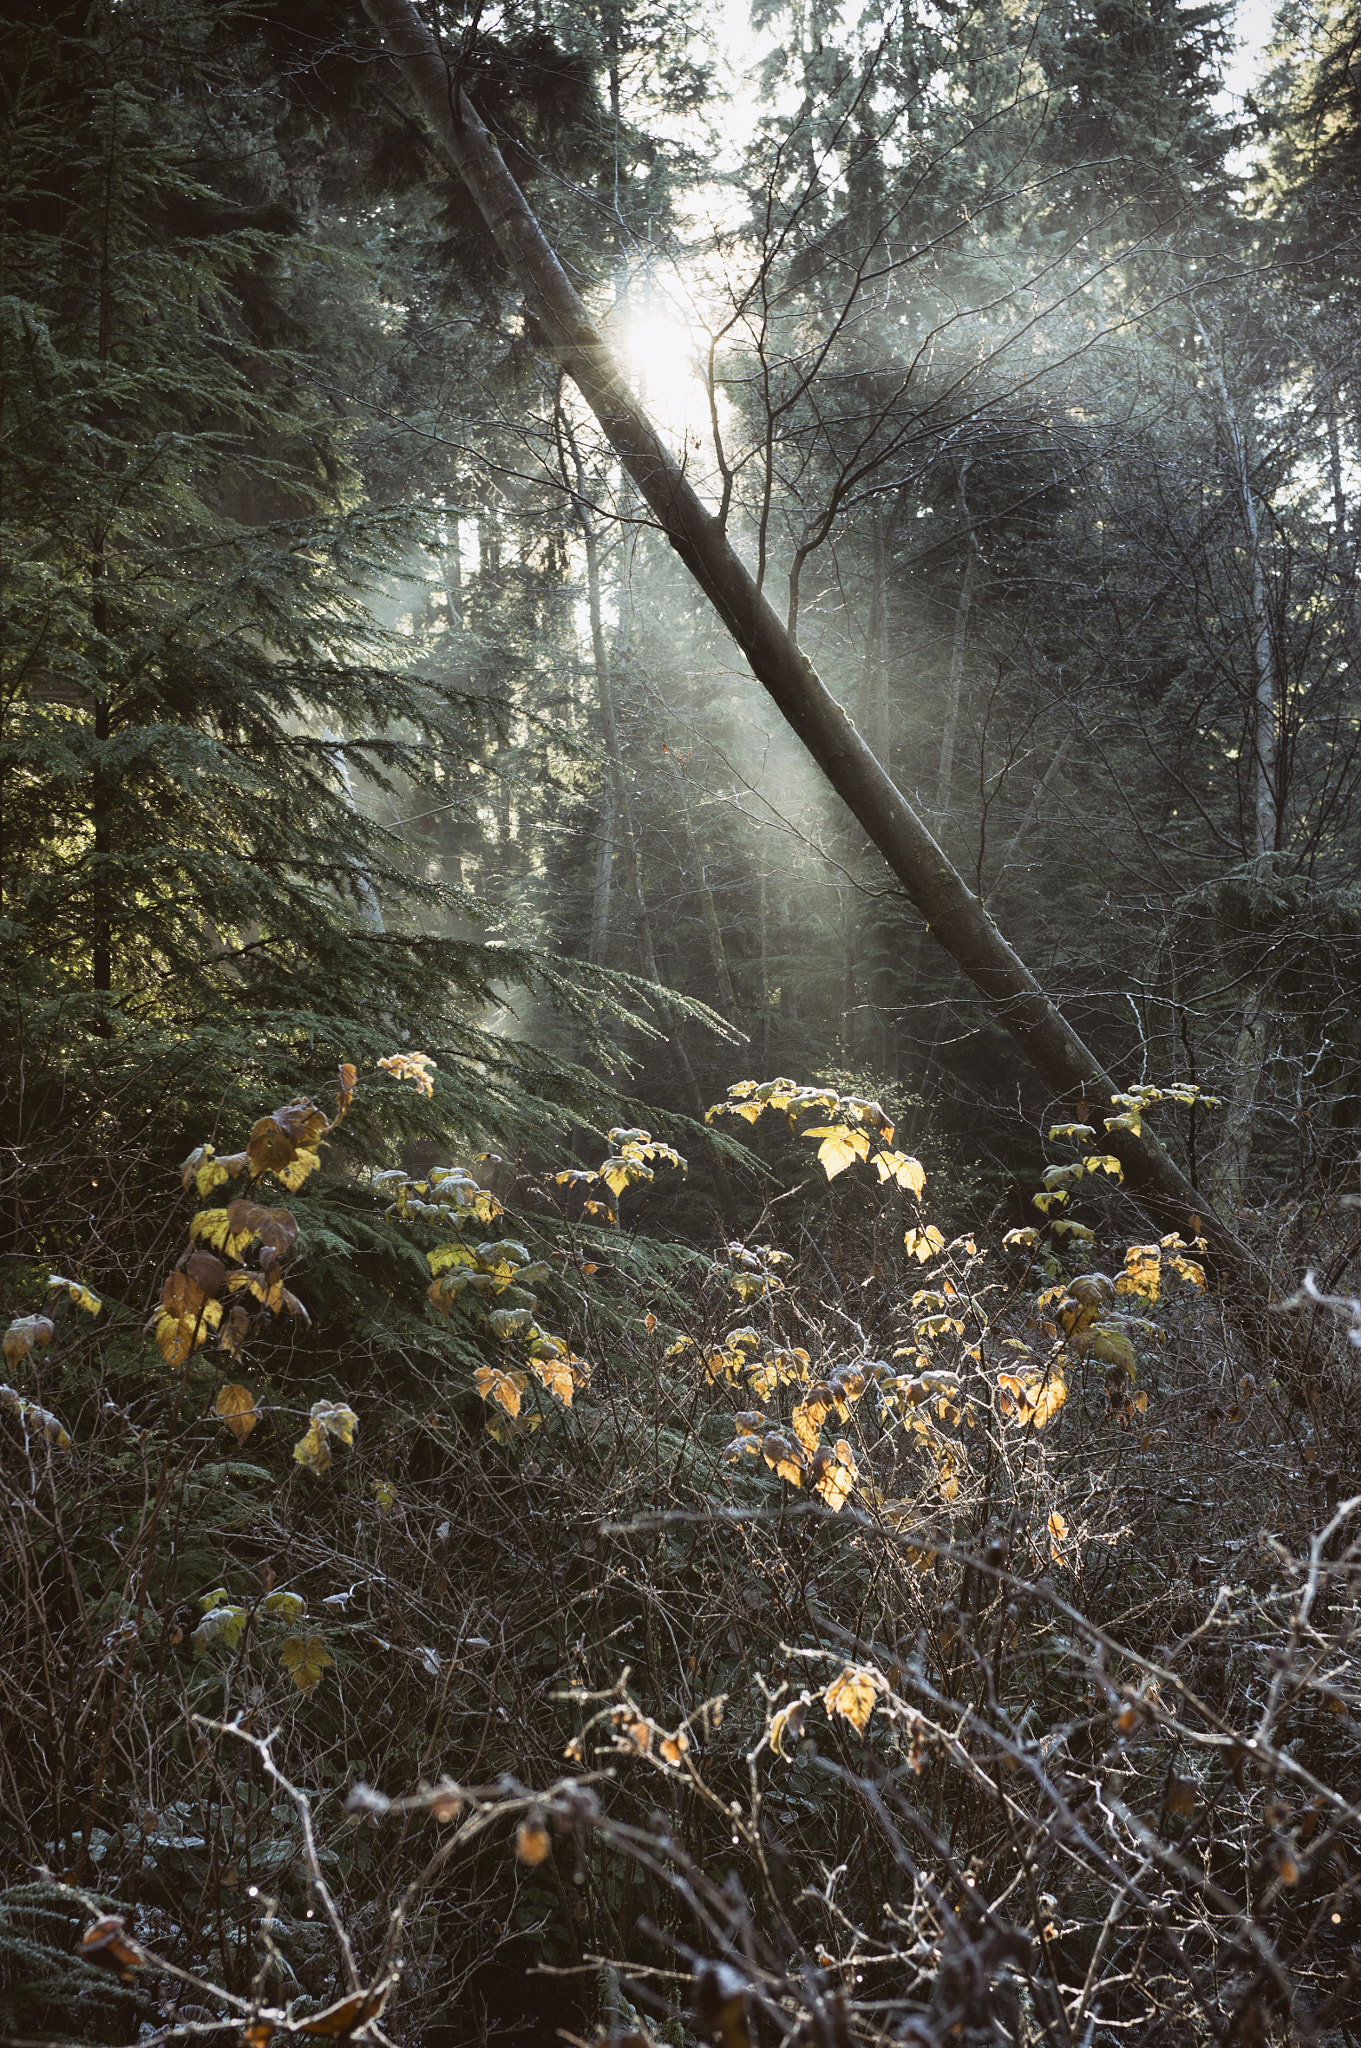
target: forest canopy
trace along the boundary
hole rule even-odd
[[[516,2040],[867,2043],[1345,2042],[1356,1973],[1355,1205],[1361,1102],[1361,706],[1357,706],[1361,127],[1355,10],[1284,1],[1246,44],[1229,0],[1023,0],[682,10],[667,0],[474,8],[458,0],[16,0],[0,7],[0,888],[5,1369],[0,1425],[9,1667],[0,1683],[0,2028],[18,2040]]]

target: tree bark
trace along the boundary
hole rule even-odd
[[[631,476],[673,549],[698,583],[780,712],[848,806],[939,940],[981,993],[1052,1093],[1070,1105],[1085,1101],[1098,1116],[1115,1085],[1041,988],[888,775],[766,600],[729,541],[723,523],[709,512],[637,402],[455,74],[409,0],[364,0],[367,12],[481,213],[558,360],[577,384],[626,473]],[[1166,1151],[1150,1135],[1116,1131],[1109,1136],[1132,1189],[1159,1223],[1185,1230],[1194,1215],[1221,1261],[1244,1277],[1253,1269],[1249,1253],[1212,1217]]]

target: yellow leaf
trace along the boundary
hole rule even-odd
[[[433,1097],[433,1081],[431,1077],[436,1070],[432,1057],[424,1053],[399,1053],[379,1059],[376,1063],[378,1069],[389,1073],[396,1079],[406,1079],[411,1081],[417,1093],[427,1097]]]
[[[1115,1325],[1099,1322],[1090,1329],[1081,1331],[1075,1341],[1079,1351],[1109,1366],[1118,1366],[1132,1375],[1136,1368],[1135,1354],[1129,1337]]]
[[[1137,1294],[1152,1304],[1160,1298],[1162,1249],[1158,1244],[1131,1245],[1126,1252],[1125,1269],[1115,1281],[1115,1291],[1120,1294]]]
[[[791,1428],[803,1448],[811,1454],[817,1446],[821,1425],[832,1405],[830,1400],[822,1400],[810,1395],[807,1399],[795,1405],[791,1417]]]
[[[196,1654],[201,1655],[220,1641],[231,1651],[238,1646],[247,1618],[246,1608],[228,1602],[225,1590],[219,1589],[202,1597],[200,1603],[204,1610],[203,1618],[191,1634]]]
[[[388,1513],[396,1503],[397,1499],[396,1491],[388,1481],[375,1478],[370,1484],[378,1510],[382,1514]]]
[[[905,1248],[909,1254],[915,1256],[919,1263],[925,1264],[944,1249],[943,1235],[935,1225],[927,1225],[921,1228],[912,1228],[905,1233],[904,1242]]]
[[[1032,1205],[1046,1215],[1056,1205],[1065,1205],[1069,1199],[1068,1191],[1061,1189],[1054,1189],[1047,1192],[1032,1195]]]
[[[605,1160],[599,1170],[599,1177],[610,1189],[617,1199],[628,1187],[641,1182],[650,1182],[654,1177],[651,1169],[631,1159],[623,1157],[613,1157]]]
[[[738,1102],[718,1105],[708,1113],[710,1118],[717,1112],[724,1112],[736,1115],[752,1124],[758,1120],[764,1109],[765,1105],[758,1102]]]
[[[1051,1372],[1045,1381],[1036,1389],[1030,1421],[1036,1430],[1043,1428],[1061,1409],[1067,1398],[1067,1383],[1058,1372]]]
[[[342,1403],[316,1402],[311,1408],[309,1429],[294,1447],[294,1460],[318,1475],[330,1467],[331,1457],[328,1439],[333,1436],[347,1446],[352,1445],[358,1419],[353,1410]]]
[[[1027,1226],[1008,1231],[1003,1238],[1003,1247],[1034,1246],[1039,1240],[1039,1232],[1033,1227]]]
[[[214,1411],[226,1424],[238,1443],[242,1443],[255,1427],[259,1419],[259,1411],[249,1390],[238,1384],[228,1384],[219,1389],[214,1405]]]
[[[293,1458],[305,1468],[319,1474],[329,1468],[332,1462],[330,1450],[325,1434],[313,1425],[294,1446]]]
[[[840,1438],[831,1451],[823,1449],[812,1454],[811,1468],[816,1491],[833,1511],[839,1511],[852,1493],[858,1477],[858,1468],[849,1444]]]
[[[1058,1219],[1051,1225],[1056,1236],[1070,1235],[1079,1241],[1089,1243],[1095,1240],[1095,1230],[1074,1220]]]
[[[485,1425],[486,1432],[494,1441],[503,1446],[508,1446],[512,1441],[538,1430],[542,1425],[542,1417],[534,1412],[513,1417],[497,1407],[488,1412]]]
[[[195,1311],[186,1315],[174,1314],[164,1311],[158,1314],[155,1327],[156,1341],[168,1365],[174,1368],[183,1367],[196,1348],[204,1344],[212,1330],[220,1324],[223,1311],[219,1301],[201,1298]]]
[[[275,1176],[289,1192],[296,1192],[304,1183],[311,1173],[321,1165],[318,1151],[301,1148],[287,1166],[276,1171]]]
[[[1200,1289],[1204,1289],[1206,1282],[1204,1267],[1198,1262],[1178,1256],[1167,1261],[1171,1268],[1187,1281]]]
[[[916,1159],[893,1150],[885,1150],[876,1154],[872,1162],[882,1182],[892,1178],[898,1186],[908,1190],[919,1200],[922,1195],[926,1178],[924,1169]]]
[[[271,1616],[292,1623],[302,1618],[305,1612],[305,1603],[302,1596],[290,1591],[282,1590],[268,1593],[262,1603],[263,1612]]]
[[[312,1405],[310,1419],[313,1426],[323,1430],[347,1446],[352,1446],[359,1418],[347,1404],[320,1401]]]
[[[103,1303],[82,1283],[54,1273],[49,1275],[48,1289],[65,1289],[70,1300],[92,1316],[98,1316]]]
[[[319,1683],[325,1669],[332,1667],[333,1661],[328,1654],[320,1637],[313,1635],[307,1638],[293,1637],[285,1639],[280,1650],[280,1664],[289,1673],[300,1692],[309,1696]]]
[[[484,1401],[496,1401],[512,1419],[519,1416],[523,1391],[528,1385],[528,1374],[523,1371],[510,1371],[484,1365],[477,1368],[474,1377],[477,1390]]]
[[[823,1141],[818,1147],[818,1157],[830,1181],[855,1162],[867,1156],[869,1142],[866,1133],[842,1124],[810,1127],[801,1134],[808,1138],[819,1138]]]
[[[766,1463],[777,1475],[796,1487],[802,1486],[806,1453],[795,1439],[782,1431],[772,1431],[764,1437],[761,1444],[762,1455]]]
[[[874,1708],[880,1681],[876,1673],[862,1668],[847,1666],[839,1677],[829,1683],[822,1696],[828,1713],[848,1720],[859,1733],[863,1733]]]
[[[565,1359],[550,1357],[535,1357],[530,1360],[531,1369],[545,1390],[559,1398],[565,1406],[571,1406],[574,1392],[574,1381],[571,1367]]]
[[[1094,1139],[1095,1135],[1094,1127],[1085,1123],[1070,1123],[1052,1126],[1048,1134],[1050,1142],[1060,1139],[1066,1139],[1082,1143],[1088,1142]]]
[[[770,1746],[773,1753],[782,1756],[786,1754],[784,1745],[787,1735],[797,1741],[803,1737],[807,1710],[811,1703],[810,1696],[805,1693],[786,1707],[779,1709],[772,1718],[769,1733]]]
[[[233,1230],[230,1218],[231,1212],[226,1208],[199,1211],[193,1218],[190,1225],[190,1237],[234,1259],[239,1259],[253,1240],[255,1233],[253,1229],[244,1227]]]
[[[1100,1171],[1118,1181],[1123,1181],[1123,1171],[1119,1159],[1113,1154],[1091,1157],[1085,1162],[1088,1174],[1094,1174]]]

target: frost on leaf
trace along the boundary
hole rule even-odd
[[[765,1462],[780,1478],[797,1487],[802,1486],[807,1457],[803,1447],[790,1435],[781,1431],[772,1431],[761,1440],[761,1451]]]
[[[493,1401],[500,1405],[508,1416],[515,1418],[519,1416],[522,1396],[528,1385],[528,1374],[522,1371],[507,1371],[501,1368],[483,1365],[477,1368],[474,1377],[477,1390],[484,1402]]]
[[[6,1364],[16,1366],[34,1349],[46,1348],[51,1342],[55,1327],[50,1318],[42,1315],[31,1315],[13,1320],[3,1338],[3,1353]]]
[[[436,1069],[432,1057],[423,1053],[396,1053],[380,1059],[376,1063],[379,1070],[389,1073],[394,1079],[410,1081],[418,1094],[428,1098],[433,1096],[433,1073]]]
[[[26,1435],[39,1435],[64,1452],[70,1449],[70,1437],[64,1425],[54,1413],[25,1397],[6,1385],[0,1385],[0,1407],[6,1408],[16,1415]]]
[[[345,1404],[321,1401],[313,1404],[310,1413],[310,1427],[294,1447],[293,1458],[306,1469],[318,1474],[328,1469],[332,1463],[329,1439],[333,1437],[346,1446],[352,1445],[358,1419],[354,1411]]]
[[[49,1276],[48,1284],[49,1290],[65,1290],[71,1302],[92,1316],[98,1316],[102,1307],[101,1301],[81,1282],[54,1273]]]

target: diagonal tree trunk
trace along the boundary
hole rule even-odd
[[[887,862],[937,938],[979,990],[1053,1094],[1069,1103],[1087,1102],[1098,1116],[1115,1085],[1039,985],[892,781],[762,594],[729,540],[723,522],[708,511],[632,393],[458,79],[409,0],[365,0],[366,11],[480,211],[558,360],[577,384],[626,473],[632,478],[671,545],[714,607],[762,685]],[[1185,1230],[1195,1216],[1219,1262],[1245,1280],[1254,1265],[1246,1249],[1213,1217],[1163,1147],[1150,1134],[1110,1133],[1131,1189],[1159,1222]]]

